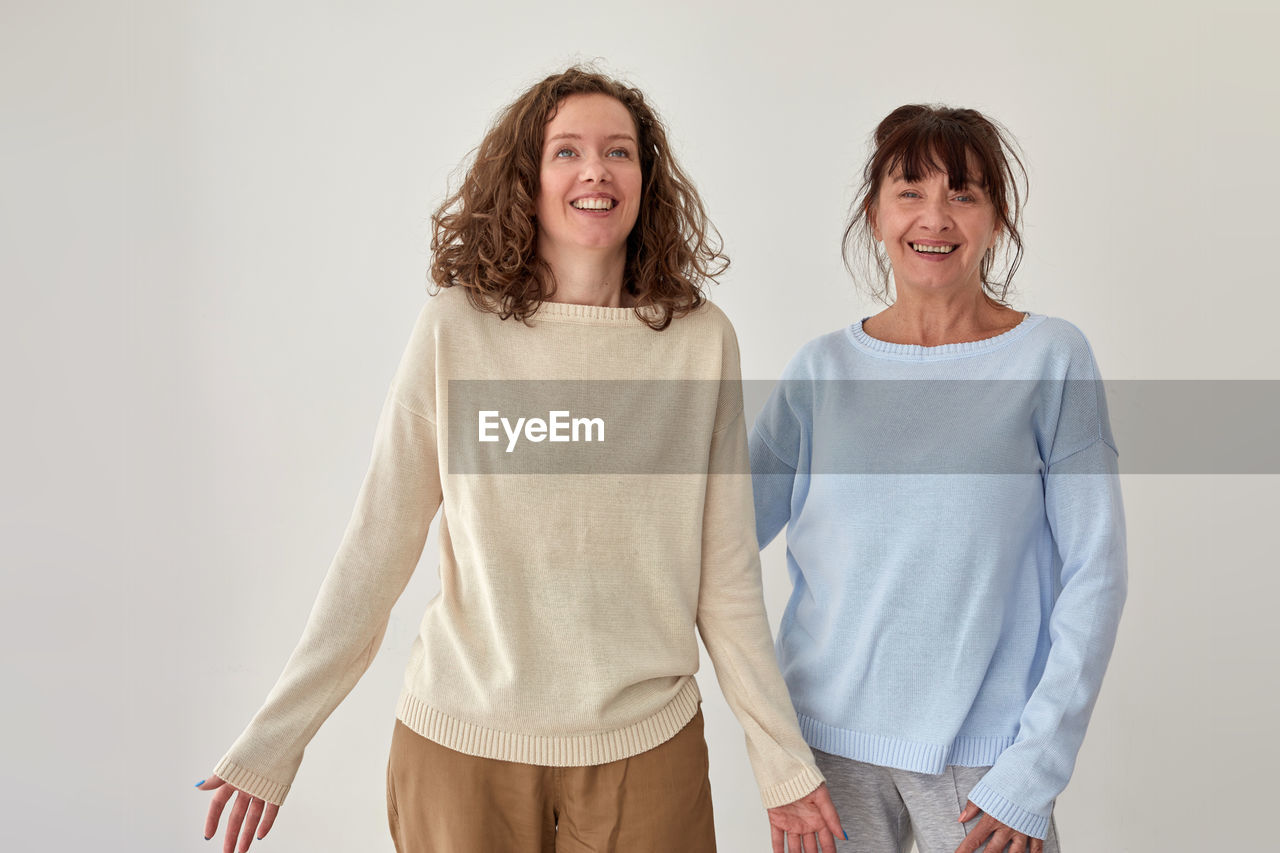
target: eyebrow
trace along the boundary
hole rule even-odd
[[[558,140],[565,139],[581,140],[582,135],[574,133],[560,133],[547,139],[545,144],[550,144]],[[617,133],[605,137],[606,140],[624,139],[634,143],[635,139],[631,134],[625,133]]]

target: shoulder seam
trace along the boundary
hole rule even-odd
[[[1090,449],[1100,443],[1105,445],[1118,457],[1118,450],[1114,444],[1102,436],[1098,436],[1084,446],[1048,463],[1048,468],[1050,469],[1073,457]]]
[[[753,427],[753,432],[760,436],[761,442],[774,458],[793,472],[797,472],[797,467],[789,462],[781,456],[779,452],[774,448],[772,440],[758,424]]]
[[[713,429],[711,435],[717,436],[724,432],[734,425],[736,421],[743,417],[744,411],[742,406],[737,406],[733,415],[722,425]]]
[[[430,424],[433,428],[437,425],[434,420],[428,416],[415,410],[403,402],[398,395],[395,398],[396,404],[405,411],[414,416]]]

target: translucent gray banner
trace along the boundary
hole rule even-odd
[[[1097,474],[1116,470],[1107,453],[1081,452],[1098,442],[1118,449],[1120,474],[1280,474],[1280,380],[1125,380],[1108,382],[1009,380],[826,380],[795,382],[749,380],[741,384],[691,380],[502,380],[449,381],[447,430],[443,430],[449,474],[530,474],[621,475],[749,473],[729,440],[742,423],[779,459],[810,474]]]

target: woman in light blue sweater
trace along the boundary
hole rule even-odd
[[[1019,185],[1026,177],[1006,132],[976,111],[906,105],[881,122],[845,240],[846,258],[871,257],[879,274],[885,311],[804,345],[788,366],[750,436],[760,547],[787,526],[787,562],[794,588],[781,623],[777,652],[804,732],[851,836],[837,851],[908,851],[914,839],[922,853],[1057,851],[1052,805],[1070,777],[1113,645],[1126,587],[1124,531],[1115,450],[1096,364],[1084,335],[1065,321],[1013,310],[1004,298],[1021,255]]]

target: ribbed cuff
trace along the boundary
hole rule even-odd
[[[784,782],[761,789],[761,797],[765,808],[773,808],[794,802],[817,789],[825,780],[817,770],[812,768],[805,768],[801,773]]]
[[[224,757],[213,770],[214,774],[241,791],[275,805],[282,805],[290,788],[290,784],[275,782],[231,761],[228,757]]]
[[[968,799],[988,814],[1017,831],[1042,840],[1047,836],[1050,816],[1042,816],[1029,811],[1013,803],[987,785],[981,780],[969,793]]]

